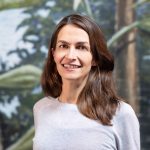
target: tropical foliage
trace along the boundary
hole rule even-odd
[[[40,82],[40,76],[46,55],[47,55],[48,43],[54,27],[61,18],[61,17],[71,13],[78,12],[78,13],[87,14],[96,20],[101,26],[106,36],[108,43],[108,47],[113,50],[113,47],[118,40],[118,39],[131,30],[135,27],[139,29],[139,35],[142,35],[143,38],[138,37],[138,41],[143,44],[138,46],[139,50],[144,49],[144,52],[138,51],[144,57],[139,57],[144,67],[143,72],[148,70],[148,63],[146,66],[147,59],[144,58],[149,55],[149,51],[147,50],[149,46],[148,37],[150,30],[150,17],[148,13],[147,5],[150,5],[148,0],[138,1],[133,7],[137,12],[137,20],[133,24],[126,26],[121,29],[116,34],[114,27],[115,22],[114,18],[115,10],[115,1],[103,0],[74,0],[70,1],[62,0],[21,0],[14,0],[13,2],[10,0],[2,0],[0,3],[0,8],[1,10],[13,8],[18,8],[25,7],[24,13],[27,14],[28,17],[23,20],[21,24],[19,24],[17,28],[18,30],[24,27],[28,27],[26,31],[21,40],[25,43],[30,43],[32,46],[33,53],[30,53],[30,49],[16,47],[18,48],[9,51],[8,55],[16,54],[21,60],[20,64],[16,65],[14,68],[10,68],[10,71],[1,70],[0,81],[0,94],[2,95],[0,98],[0,102],[3,103],[6,101],[6,95],[9,102],[16,96],[17,96],[21,104],[18,108],[18,114],[12,116],[12,118],[10,119],[3,115],[3,124],[8,124],[8,129],[4,136],[2,140],[4,143],[4,148],[8,147],[7,143],[8,144],[16,143],[7,148],[10,150],[27,150],[32,149],[32,140],[34,133],[33,123],[32,108],[36,100],[43,96],[42,95],[39,82]],[[144,87],[150,85],[150,80],[149,76],[140,75],[143,80],[142,84]],[[10,138],[6,140],[6,135],[10,135]],[[142,13],[143,6],[146,11]]]

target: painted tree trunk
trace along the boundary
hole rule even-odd
[[[139,94],[138,75],[137,60],[136,41],[136,29],[132,30],[123,36],[116,45],[116,49],[115,53],[117,61],[116,62],[116,70],[115,74],[117,79],[119,79],[119,84],[120,84],[119,88],[120,90],[119,91],[124,98],[132,105],[133,109],[137,112],[139,111],[139,106],[138,102]],[[135,20],[135,11],[133,7],[134,1],[135,0],[125,0],[127,1],[121,0],[116,0],[116,11],[115,18],[116,22],[115,29],[117,31],[121,29],[123,27],[132,24]]]

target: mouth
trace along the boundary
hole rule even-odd
[[[63,67],[67,69],[72,69],[81,68],[81,65],[69,64],[62,64]]]

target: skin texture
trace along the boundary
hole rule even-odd
[[[91,54],[89,38],[88,34],[83,30],[73,25],[66,25],[59,31],[58,36],[56,44],[56,48],[57,49],[53,50],[53,54],[57,69],[62,79],[63,84],[62,93],[60,97],[61,101],[71,101],[71,103],[75,103],[80,92],[84,86],[86,82],[89,73],[93,64],[92,59],[92,54]],[[75,94],[70,94],[73,93]]]

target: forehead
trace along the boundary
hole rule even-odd
[[[64,26],[63,26],[59,32],[57,37],[57,41],[61,40],[65,40],[69,42],[69,41],[72,42],[78,42],[76,41],[81,42],[85,42],[89,43],[89,37],[87,33],[87,32],[80,28],[74,25],[69,24]]]

